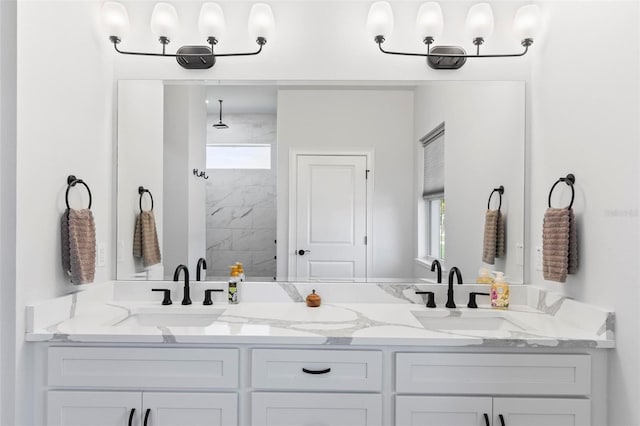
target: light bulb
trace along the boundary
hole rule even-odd
[[[176,10],[170,3],[157,3],[153,10],[151,18],[151,31],[158,37],[165,37],[170,40],[174,36],[178,26],[178,18]]]
[[[102,5],[101,12],[101,23],[104,31],[108,36],[120,39],[124,38],[129,33],[129,20],[126,8],[120,3],[111,1],[107,1]]]
[[[467,29],[474,39],[479,38],[487,39],[493,32],[494,26],[494,21],[491,6],[487,3],[480,3],[471,7],[468,13],[466,23]]]
[[[199,31],[202,36],[206,38],[213,37],[218,41],[223,36],[226,29],[225,18],[221,7],[215,3],[204,3],[201,8],[198,24]]]
[[[374,39],[378,36],[387,37],[391,34],[394,25],[393,12],[390,4],[385,1],[379,1],[372,4],[369,11],[367,19],[367,30],[371,38]]]
[[[530,39],[533,40],[537,34],[541,24],[541,11],[537,5],[527,5],[519,8],[515,16],[514,21],[513,28],[520,40]]]
[[[275,25],[273,13],[269,5],[262,3],[257,3],[252,6],[249,16],[248,28],[251,36],[254,40],[261,38],[268,40],[272,38],[275,32]]]
[[[416,28],[418,35],[422,39],[429,37],[434,38],[440,36],[443,31],[443,15],[439,3],[435,2],[429,2],[421,5],[416,20]]]

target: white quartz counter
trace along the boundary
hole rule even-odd
[[[178,300],[169,306],[161,306],[159,301],[145,301],[123,290],[121,282],[98,286],[91,294],[84,292],[29,306],[27,310],[28,331],[25,339],[32,342],[212,344],[248,344],[391,345],[448,346],[614,348],[613,313],[565,299],[525,285],[509,310],[497,311],[479,303],[479,309],[468,309],[462,293],[457,309],[426,308],[421,297],[414,295],[416,289],[425,290],[432,286],[383,284],[369,286],[369,301],[354,303],[331,297],[318,308],[309,308],[300,299],[310,285],[301,285],[270,283],[264,286],[277,286],[285,296],[281,301],[271,295],[270,302],[258,302],[250,284],[245,284],[244,295],[248,301],[235,305],[217,302],[207,307],[197,303],[183,307]],[[332,295],[336,288],[315,284],[321,294]],[[436,286],[438,303],[446,286]],[[461,286],[468,292],[474,286]],[[344,295],[345,288],[340,288],[340,294]],[[254,291],[268,291],[261,287]]]

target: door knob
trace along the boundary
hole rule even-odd
[[[298,250],[297,254],[301,256],[302,256],[306,253],[310,252],[310,250],[305,250],[299,249],[301,250]]]

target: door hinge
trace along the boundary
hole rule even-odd
[[[365,172],[366,174],[365,179],[368,179],[368,176],[370,171],[368,168]]]
[[[364,244],[367,245],[367,236],[364,236]]]

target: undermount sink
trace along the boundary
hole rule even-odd
[[[524,328],[507,318],[501,312],[485,311],[483,312],[465,312],[461,315],[447,315],[447,313],[437,312],[413,312],[413,314],[423,327],[431,330],[456,331],[523,331]]]
[[[135,312],[123,320],[113,325],[118,326],[129,327],[133,326],[152,327],[164,326],[169,327],[206,327],[214,323],[219,316],[224,312],[224,309],[207,310],[206,312],[201,311],[190,312],[186,309],[179,311],[168,311],[164,312],[160,311],[148,312]]]

